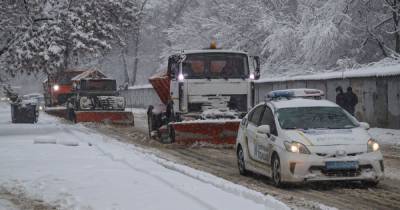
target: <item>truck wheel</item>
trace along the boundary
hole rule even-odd
[[[172,126],[168,126],[168,130],[169,134],[170,142],[171,143],[175,142],[175,131],[173,127]]]
[[[148,130],[149,137],[151,138],[152,136],[151,134],[153,130],[154,125],[153,118],[154,120],[154,115],[152,111],[154,107],[150,105],[148,108],[147,113]]]
[[[243,147],[239,146],[237,152],[237,157],[239,172],[240,174],[245,176],[246,174],[247,176],[248,172],[245,167],[244,153],[242,148]]]

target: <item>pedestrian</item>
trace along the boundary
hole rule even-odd
[[[336,89],[336,94],[337,92],[336,99],[336,105],[337,103],[340,107],[345,108],[345,95],[341,86],[338,86]]]
[[[67,101],[67,107],[68,119],[72,121],[73,122],[75,122],[75,115],[74,108],[74,104],[71,98],[70,97]]]
[[[348,87],[347,90],[348,91],[344,94],[345,98],[345,104],[344,106],[347,111],[352,115],[354,116],[355,111],[355,107],[358,103],[358,98],[356,94],[352,91],[352,87]]]

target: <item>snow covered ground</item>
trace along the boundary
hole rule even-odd
[[[371,128],[369,131],[370,135],[380,143],[380,144],[385,145],[399,146],[400,148],[400,130],[391,129],[377,128]]]
[[[9,106],[5,104],[0,104],[0,208],[6,207],[15,208],[9,201],[4,199],[1,195],[6,192],[11,195],[23,195],[33,200],[41,200],[52,206],[56,206],[61,209],[289,209],[284,204],[271,197],[206,173],[162,159],[143,149],[119,142],[114,139],[99,134],[81,125],[67,124],[55,118],[42,113],[37,124],[10,124]]]

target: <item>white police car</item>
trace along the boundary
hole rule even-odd
[[[248,170],[271,177],[276,186],[288,183],[335,180],[356,180],[370,186],[376,185],[383,176],[384,167],[382,154],[379,149],[379,145],[367,132],[369,125],[365,123],[361,123],[337,105],[329,101],[320,99],[323,95],[323,91],[312,89],[294,89],[290,90],[273,91],[268,94],[269,99],[253,108],[243,119],[239,128],[236,145],[239,172],[244,176]]]

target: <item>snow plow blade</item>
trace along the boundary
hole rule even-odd
[[[82,122],[99,122],[115,124],[132,125],[134,125],[134,118],[132,112],[122,111],[76,111],[75,114],[75,118],[77,123]]]
[[[176,144],[186,144],[203,143],[216,144],[235,144],[238,130],[240,124],[240,120],[230,120],[222,121],[214,120],[209,121],[206,120],[202,121],[191,121],[172,123],[170,124],[174,131],[173,138]]]
[[[45,110],[46,113],[57,117],[68,119],[67,109],[64,107],[46,107]]]

